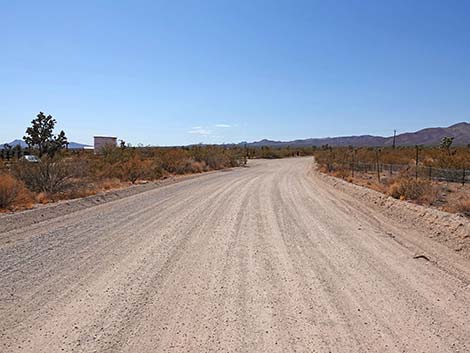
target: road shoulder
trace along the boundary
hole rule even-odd
[[[374,210],[379,212],[399,224],[406,225],[413,229],[418,229],[429,238],[445,246],[466,258],[470,260],[470,221],[465,216],[457,214],[453,214],[405,201],[398,200],[371,189],[350,183],[346,181],[332,176],[326,175],[316,170],[314,165],[310,172],[311,176],[328,184],[333,188],[349,195],[362,204]]]

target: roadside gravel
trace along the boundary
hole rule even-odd
[[[326,175],[316,171],[313,166],[312,172],[316,178],[321,179],[335,189],[340,190],[365,204],[377,212],[385,214],[391,219],[410,227],[420,229],[422,234],[444,245],[470,259],[470,222],[469,218],[463,215],[444,212],[434,208],[418,205],[410,202],[398,200],[374,190],[353,184],[341,179]]]
[[[409,223],[406,217],[400,222],[346,190],[342,184],[335,184],[312,172],[312,158],[294,158],[284,160],[250,161],[250,167],[209,174],[106,202],[31,224],[18,222],[14,228],[4,230],[5,218],[0,218],[0,352],[289,352],[470,352],[470,261],[428,234],[425,229]]]

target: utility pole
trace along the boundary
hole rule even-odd
[[[244,148],[245,152],[244,161],[244,165],[248,164],[247,163],[247,161],[249,156],[248,151],[247,144],[245,141]]]
[[[392,146],[394,150],[396,146],[396,128],[394,131],[393,141],[393,145]]]

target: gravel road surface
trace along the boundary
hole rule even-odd
[[[311,157],[281,160],[250,162],[250,167],[215,173],[154,189],[26,226],[21,225],[5,231],[0,228],[0,352],[301,352],[470,352],[470,262],[430,238],[420,230],[392,221],[342,191],[336,190],[313,173]]]

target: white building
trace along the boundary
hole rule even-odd
[[[114,147],[116,147],[117,143],[117,139],[116,137],[102,136],[94,136],[94,153],[100,153],[103,148],[107,146]]]

